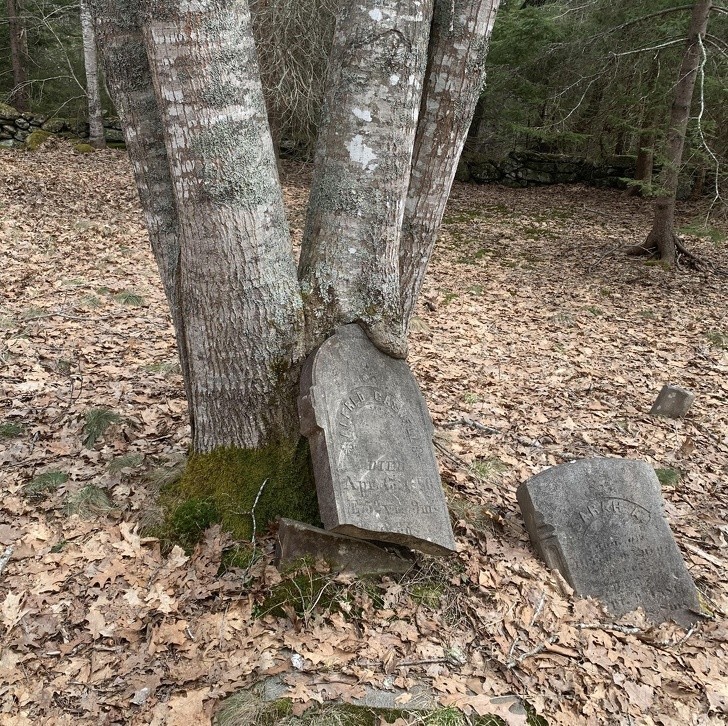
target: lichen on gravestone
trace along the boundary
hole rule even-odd
[[[520,485],[516,494],[533,546],[548,566],[559,571],[579,596],[598,598],[617,618],[641,606],[650,619],[658,621],[673,619],[682,625],[692,624],[700,618],[700,608],[695,586],[688,572],[664,515],[660,485],[654,470],[645,462],[615,458],[596,458],[577,461],[548,469]]]
[[[302,433],[309,438],[321,518],[326,529],[349,536],[399,544],[431,554],[447,554],[454,551],[455,543],[432,444],[433,427],[422,394],[406,362],[388,356],[376,348],[356,323],[340,328],[309,357],[302,372],[299,411]]]

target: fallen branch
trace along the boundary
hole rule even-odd
[[[8,564],[12,556],[14,550],[12,546],[7,546],[0,557],[0,575],[4,571]]]
[[[516,658],[508,661],[505,666],[509,669],[512,669],[519,665],[528,658],[539,654],[554,644],[558,640],[559,636],[557,635],[552,635],[552,636],[535,648],[522,654]]]
[[[495,427],[485,425],[479,421],[466,417],[462,417],[454,421],[447,422],[441,426],[444,428],[452,428],[459,425],[464,425],[481,431],[490,435],[500,434],[501,430]]]

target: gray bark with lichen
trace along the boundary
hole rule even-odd
[[[303,354],[301,343],[303,316],[274,152],[270,135],[246,3],[218,3],[179,5],[166,13],[164,4],[156,7],[144,30],[157,101],[162,120],[178,216],[180,248],[179,266],[180,308],[186,331],[184,341],[190,368],[190,406],[195,415],[194,450],[201,453],[223,446],[257,448],[277,439],[290,440],[297,435],[294,388],[297,378],[296,366]]]
[[[408,323],[424,280],[428,262],[432,253],[460,156],[485,78],[485,59],[489,40],[500,0],[436,0],[429,46],[429,63],[417,131],[405,210],[399,261],[400,283],[404,320]]]
[[[344,3],[337,21],[327,83],[327,91],[317,145],[314,176],[299,269],[305,300],[308,331],[316,342],[338,325],[360,321],[373,343],[393,357],[406,357],[406,333],[402,317],[399,287],[399,253],[402,222],[427,56],[427,43],[433,2],[372,0],[364,3]]]
[[[177,213],[163,133],[162,122],[157,105],[142,30],[142,18],[139,4],[120,0],[90,0],[90,8],[93,16],[110,94],[122,122],[127,150],[132,166],[152,249],[169,305],[175,333],[187,400],[190,400],[190,373],[184,341],[185,326],[179,301],[179,246]],[[194,411],[190,409],[191,428],[194,434]]]

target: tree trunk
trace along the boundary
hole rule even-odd
[[[695,83],[701,56],[701,44],[707,28],[708,18],[712,5],[712,0],[696,0],[693,6],[686,47],[683,57],[675,89],[675,93],[671,111],[666,144],[666,156],[660,179],[660,192],[654,203],[654,217],[653,226],[642,248],[651,252],[656,250],[661,260],[669,267],[675,266],[678,240],[674,230],[675,204],[679,173]]]
[[[649,194],[651,190],[654,164],[654,153],[656,137],[656,128],[660,107],[650,95],[654,93],[659,70],[659,64],[656,56],[649,69],[645,84],[647,88],[647,95],[642,104],[640,131],[638,136],[636,166],[634,180],[640,183],[631,187],[630,194],[636,196],[644,196]]]
[[[301,360],[302,308],[274,153],[259,76],[247,5],[238,2],[183,5],[182,11],[158,12],[144,28],[157,102],[161,115],[179,223],[179,301],[186,332],[184,339],[190,370],[190,404],[195,422],[193,449],[201,453],[224,447],[259,449],[274,441],[298,438],[294,387],[297,381],[297,364]]]
[[[417,0],[370,0],[365,3],[343,3],[336,26],[315,160],[315,170],[299,269],[304,295],[308,330],[316,342],[338,325],[360,321],[373,343],[387,353],[398,358],[406,356],[406,333],[402,318],[398,261],[401,231],[425,71],[432,2]]]
[[[30,111],[30,99],[27,68],[28,53],[27,48],[27,36],[23,21],[18,15],[16,0],[7,0],[7,6],[9,30],[12,69],[13,75],[13,88],[9,101],[18,111],[25,112]]]
[[[81,0],[80,10],[83,44],[84,62],[86,77],[86,90],[88,102],[89,140],[90,145],[96,148],[102,148],[106,146],[104,131],[97,56],[96,40],[92,16],[86,0]]]
[[[191,374],[185,341],[185,323],[181,314],[179,275],[180,248],[178,230],[178,218],[164,138],[163,123],[157,105],[143,37],[141,15],[131,6],[122,6],[122,0],[91,0],[91,9],[94,16],[109,91],[123,126],[127,151],[131,162],[154,257],[158,267],[174,325],[187,400],[191,401]],[[190,408],[190,422],[193,440],[195,430],[194,411]]]
[[[408,325],[423,283],[428,263],[432,253],[460,156],[485,78],[485,59],[489,40],[500,0],[436,0],[432,24],[427,75],[421,106],[408,189],[399,257],[400,284],[404,321]]]

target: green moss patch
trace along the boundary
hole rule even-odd
[[[40,146],[52,136],[52,134],[48,132],[40,130],[36,130],[29,134],[25,141],[26,146],[29,150],[33,151],[40,147]]]
[[[301,438],[295,446],[288,444],[271,444],[260,449],[221,448],[208,453],[191,455],[181,478],[168,484],[160,493],[160,503],[166,514],[165,521],[157,535],[165,541],[178,543],[187,549],[193,548],[207,526],[218,522],[237,539],[251,541],[253,534],[253,509],[256,531],[260,532],[279,517],[283,516],[314,524],[320,524],[307,440]]]
[[[253,691],[244,691],[231,696],[222,703],[213,721],[216,726],[381,726],[385,724],[404,723],[421,726],[502,726],[505,722],[496,715],[475,716],[467,717],[460,711],[452,707],[429,710],[388,709],[342,704],[328,704],[312,706],[299,716],[293,716],[291,702],[284,698],[272,701],[265,701]],[[528,726],[545,726],[546,722],[543,718],[535,715],[526,703]]]

